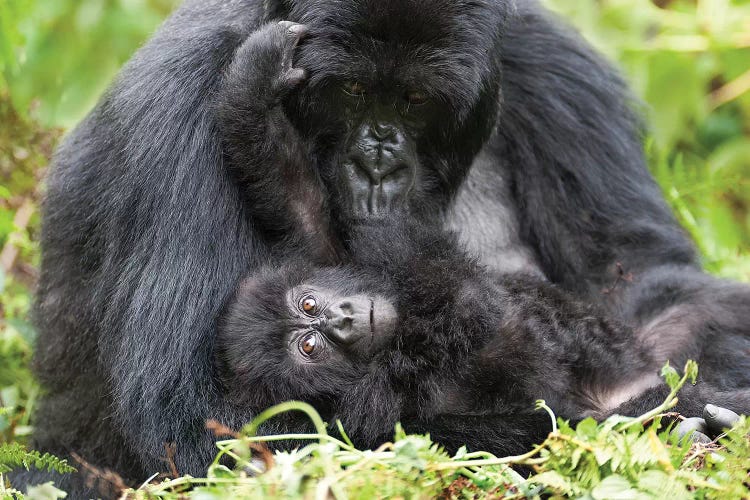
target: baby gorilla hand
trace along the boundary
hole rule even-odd
[[[238,84],[236,88],[241,88],[247,97],[247,106],[259,106],[267,110],[275,107],[295,88],[308,77],[305,69],[292,67],[294,52],[298,44],[308,33],[307,26],[287,21],[266,24],[252,34],[248,38],[239,48],[228,70],[227,79]]]

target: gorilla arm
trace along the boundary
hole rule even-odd
[[[534,250],[544,274],[550,281],[597,302],[602,302],[602,290],[612,285],[617,276],[618,261],[626,272],[635,272],[668,263],[696,264],[694,249],[672,215],[645,164],[642,143],[643,127],[633,108],[635,102],[618,74],[581,39],[533,2],[524,2],[519,5],[518,17],[510,23],[503,48],[503,98],[497,133],[487,146],[495,161],[494,168],[507,177],[519,210],[520,239]]]
[[[291,67],[296,46],[308,31],[304,25],[283,21],[268,23],[250,36],[237,50],[224,78],[219,95],[217,108],[230,168],[243,188],[244,197],[254,221],[276,242],[286,248],[297,245],[325,260],[331,260],[335,254],[334,239],[330,233],[323,186],[314,174],[312,156],[284,112],[283,100],[305,80],[307,75],[304,69]]]
[[[634,102],[621,78],[580,39],[532,2],[519,3],[518,17],[510,22],[503,49],[503,98],[499,127],[485,150],[495,159],[493,175],[507,176],[518,209],[519,239],[532,250],[546,278],[585,301],[599,304],[609,316],[636,329],[639,343],[659,350],[660,363],[670,359],[678,367],[689,357],[699,361],[702,377],[719,390],[750,386],[750,356],[746,356],[750,334],[750,287],[706,276],[700,269],[694,247],[675,220],[645,165],[642,143],[643,127],[633,108]],[[479,212],[473,225],[460,228],[470,242],[473,231],[483,231],[485,239],[497,225],[498,214]],[[471,189],[459,196],[477,199]],[[722,358],[718,353],[731,354],[731,361]],[[492,205],[474,202],[473,207]]]
[[[236,26],[252,29],[257,12],[232,2],[186,2],[126,67],[96,109],[66,140],[52,165],[43,221],[41,277],[35,317],[40,336],[37,363],[41,380],[51,394],[37,413],[35,447],[64,454],[74,449],[98,466],[115,468],[126,477],[142,480],[153,472],[163,470],[164,443],[177,444],[176,465],[181,473],[200,474],[215,452],[212,438],[203,428],[207,417],[223,418],[223,408],[214,385],[211,349],[215,319],[245,269],[268,257],[268,249],[248,223],[248,214],[224,165],[217,125],[209,100],[234,51],[246,34]],[[92,401],[85,410],[71,419],[71,401]]]

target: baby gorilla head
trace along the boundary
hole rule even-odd
[[[307,268],[287,266],[280,269],[262,271],[245,280],[227,311],[217,340],[217,351],[231,401],[253,411],[264,409],[270,405],[292,399],[300,399],[324,408],[334,404],[352,384],[362,379],[377,356],[392,339],[396,322],[396,311],[383,286],[378,286],[375,280],[349,269],[337,268]]]

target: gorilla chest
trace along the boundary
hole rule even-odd
[[[503,273],[511,273],[520,272],[543,275],[533,251],[521,238],[519,213],[508,182],[509,176],[488,154],[479,154],[446,216],[445,228],[456,232],[466,249],[490,269]]]

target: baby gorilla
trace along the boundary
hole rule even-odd
[[[603,319],[591,306],[575,303],[553,286],[541,287],[534,277],[499,275],[492,277],[464,254],[451,237],[437,231],[412,227],[398,231],[384,227],[363,228],[350,244],[354,261],[339,267],[302,266],[298,255],[280,268],[268,268],[246,279],[226,312],[217,341],[217,352],[229,400],[250,417],[273,404],[296,398],[311,403],[330,421],[340,417],[348,433],[359,445],[372,447],[389,438],[398,420],[410,431],[429,431],[433,438],[452,449],[464,444],[501,454],[517,453],[545,437],[550,424],[547,414],[534,411],[534,401],[542,397],[561,416],[576,420],[589,415],[599,418],[615,413],[630,414],[642,406],[632,403],[641,397],[664,398],[657,372],[664,360],[655,359],[638,334],[623,326]],[[750,408],[748,391],[704,393],[705,384],[683,390],[678,410],[689,415],[700,414],[707,399],[746,413]]]

